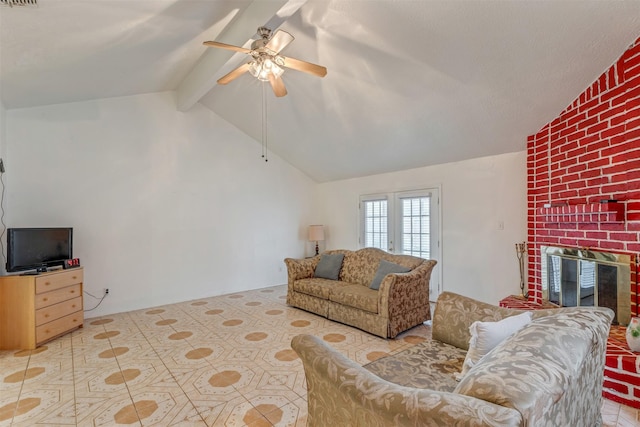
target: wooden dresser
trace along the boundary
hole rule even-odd
[[[34,349],[42,344],[79,327],[83,327],[83,268],[76,268],[67,270],[60,270],[34,275],[14,275],[0,277],[0,349]]]

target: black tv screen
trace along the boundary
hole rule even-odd
[[[65,260],[73,258],[72,249],[72,242],[73,228],[7,228],[7,261],[6,268],[7,272],[23,271],[36,269],[42,271],[49,267],[63,265]]]

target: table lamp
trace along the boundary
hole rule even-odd
[[[316,243],[315,246],[315,255],[319,255],[319,250],[318,241],[325,241],[324,230],[323,225],[310,225],[308,231],[308,240]]]

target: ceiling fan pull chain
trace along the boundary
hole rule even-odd
[[[267,119],[267,109],[266,88],[264,80],[262,83],[262,156],[265,160],[265,162],[268,162],[268,158],[267,154],[268,144]]]

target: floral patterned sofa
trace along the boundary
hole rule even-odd
[[[315,336],[298,334],[292,341],[292,346],[303,362],[307,381],[308,426],[529,426],[601,426],[601,417],[603,374],[606,343],[613,312],[606,308],[565,308],[534,311],[530,322],[502,341],[490,351],[457,382],[455,378],[469,345],[470,326],[474,321],[492,322],[522,313],[516,310],[500,308],[445,291],[438,300],[432,324],[432,339],[363,367],[348,359]],[[442,369],[449,361],[458,362],[458,369]]]
[[[394,255],[375,248],[366,248],[355,251],[343,250],[327,251],[321,255],[306,259],[284,259],[288,272],[288,281],[287,304],[366,331],[384,338],[393,338],[399,333],[430,319],[429,292],[430,275],[437,261],[405,255]],[[314,273],[321,257],[326,254],[344,254],[338,280],[314,277]],[[370,289],[370,284],[374,278],[382,260],[397,264],[411,270],[405,273],[394,273],[386,275],[380,284],[379,290]]]

